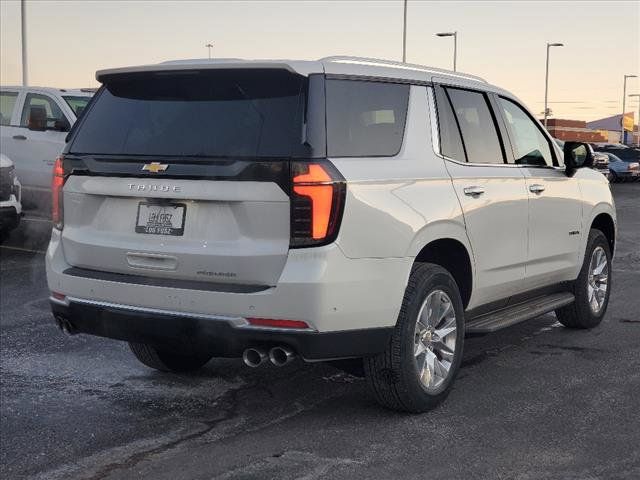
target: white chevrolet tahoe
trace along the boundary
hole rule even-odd
[[[59,327],[70,333],[85,333],[127,341],[141,363],[166,372],[198,369],[213,357],[240,357],[253,368],[267,361],[281,367],[297,356],[306,361],[340,361],[339,365],[361,365],[376,400],[389,408],[420,413],[434,406],[448,395],[461,362],[465,335],[490,333],[551,311],[568,328],[591,328],[602,322],[611,291],[611,262],[616,236],[616,215],[607,179],[589,167],[593,155],[588,145],[566,142],[563,152],[515,96],[477,77],[414,65],[344,56],[312,61],[185,61],[99,71],[96,77],[103,85],[77,126],[53,171],[53,232],[47,255],[47,274],[53,312]]]

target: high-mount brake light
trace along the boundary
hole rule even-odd
[[[330,243],[336,239],[343,210],[346,189],[344,179],[330,162],[292,162],[291,229],[290,247],[297,247],[318,246]]]
[[[61,230],[63,227],[63,187],[65,182],[65,178],[63,164],[63,156],[57,157],[53,168],[52,185],[52,220],[54,228]]]

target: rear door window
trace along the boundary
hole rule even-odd
[[[440,87],[435,87],[440,140],[440,144],[441,154],[449,158],[462,162],[466,162],[466,157],[457,121],[452,110],[450,102],[444,90]]]
[[[462,138],[468,162],[473,163],[504,164],[504,157],[494,118],[485,94],[479,92],[447,87],[446,91],[455,114]]]
[[[0,92],[0,125],[5,126],[10,125],[13,112],[17,100],[18,94],[17,92],[6,92],[2,91],[4,92]]]
[[[226,158],[287,157],[313,153],[304,136],[307,78],[282,70],[242,70],[231,69],[188,72],[157,72],[109,78],[83,121],[70,148],[71,153],[114,155],[136,155]]]
[[[402,144],[406,122],[410,85],[354,80],[328,79],[326,83],[327,152],[329,157],[358,157],[393,156],[399,153]]]
[[[81,116],[92,97],[87,96],[71,96],[63,95],[63,98],[73,111],[77,118]]]

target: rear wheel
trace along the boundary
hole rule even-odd
[[[199,354],[179,354],[160,349],[151,345],[139,343],[129,342],[129,347],[139,361],[150,368],[165,372],[188,372],[196,370],[204,366],[212,358],[211,355]]]
[[[368,384],[378,402],[389,409],[413,412],[423,412],[433,408],[447,397],[461,361],[464,337],[464,319],[462,302],[457,285],[449,272],[437,265],[425,263],[414,266],[410,277],[397,323],[386,351],[376,356],[364,359],[364,369]]]
[[[579,328],[583,329],[595,327],[600,323],[607,309],[611,286],[611,254],[609,244],[605,236],[600,230],[592,229],[589,234],[583,265],[579,275],[574,284],[575,303],[559,309],[555,312],[560,323],[569,328]]]

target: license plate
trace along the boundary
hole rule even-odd
[[[136,233],[162,235],[182,236],[184,232],[186,204],[157,204],[145,202],[141,202],[138,206],[137,218],[135,229]]]

